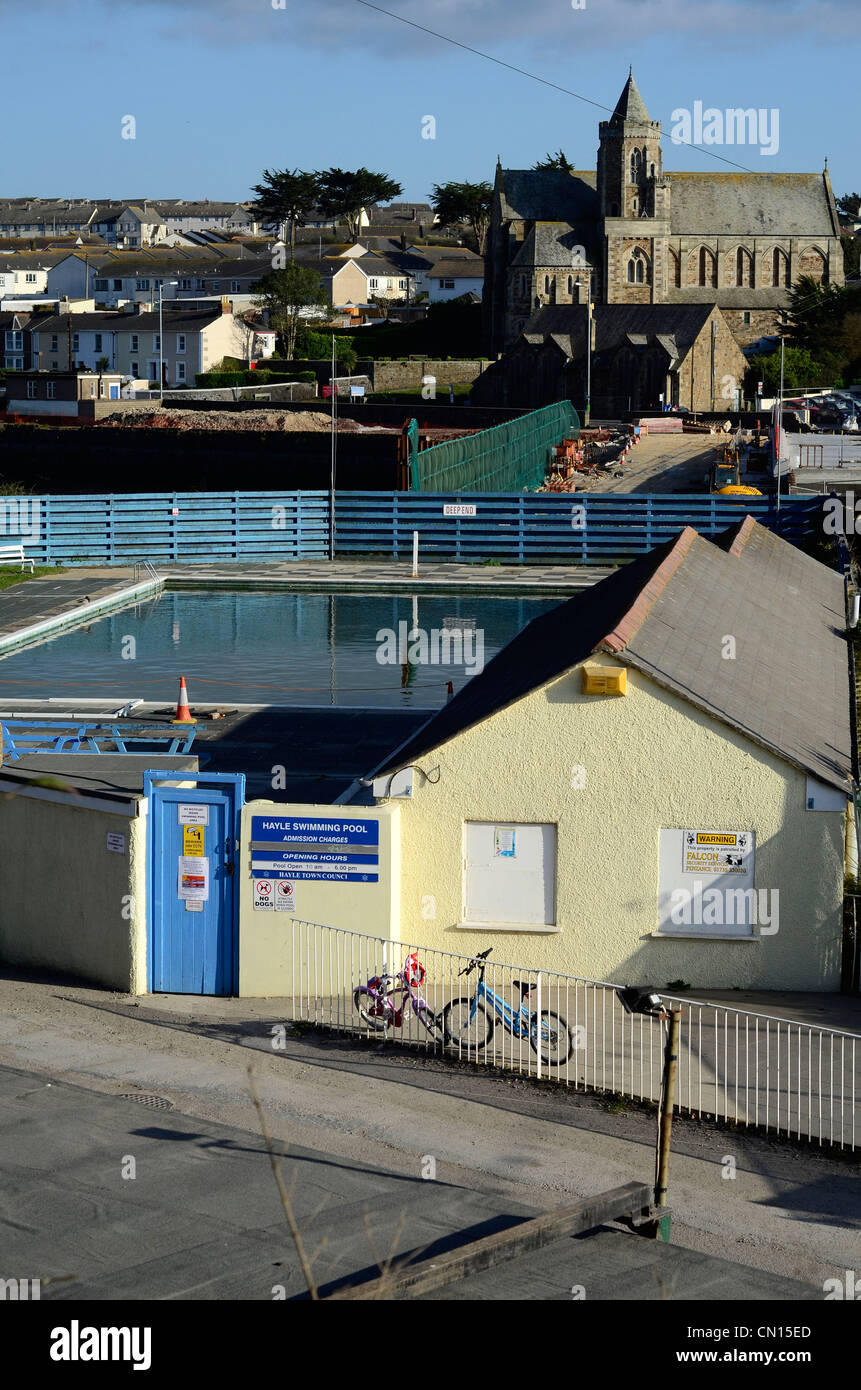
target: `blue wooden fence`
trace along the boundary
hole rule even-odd
[[[795,543],[816,532],[823,502],[817,498],[782,498],[779,517],[770,499],[750,497],[730,498],[707,495],[574,494],[432,494],[355,492],[336,494],[336,554],[342,557],[381,554],[403,560],[411,556],[413,531],[419,531],[420,553],[425,558],[471,561],[491,559],[512,563],[545,562],[599,564],[640,555],[677,534],[686,524],[711,537],[739,521],[746,513]],[[445,516],[444,508],[464,505],[475,508],[474,516]]]
[[[705,535],[714,535],[749,514],[790,540],[799,541],[817,531],[822,502],[817,498],[783,498],[779,518],[770,499],[750,497],[735,499],[703,495],[426,494],[347,491],[336,495],[336,555],[345,558],[379,555],[404,560],[411,555],[413,531],[418,530],[423,557],[467,561],[605,563],[642,554],[690,525]],[[329,551],[329,494],[324,492],[233,492],[0,498],[5,538],[23,538],[26,554],[40,564],[128,564],[145,559],[155,564],[327,558]],[[474,515],[444,515],[446,507],[474,507]]]

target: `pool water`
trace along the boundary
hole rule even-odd
[[[33,648],[0,659],[0,705],[9,710],[17,699],[76,696],[175,702],[180,674],[186,676],[191,703],[433,707],[445,704],[449,679],[456,692],[532,619],[558,605],[559,598],[428,596],[182,591],[162,593],[152,600],[120,611]],[[410,637],[415,626],[424,636]]]

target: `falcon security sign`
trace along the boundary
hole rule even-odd
[[[251,862],[253,874],[271,879],[314,880],[357,883],[379,881],[379,821],[336,817],[288,817],[252,816]]]

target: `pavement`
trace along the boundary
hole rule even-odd
[[[247,1069],[251,1062],[273,1139],[304,1165],[289,1174],[322,1283],[374,1268],[367,1227],[382,1258],[466,1229],[482,1235],[502,1220],[555,1208],[626,1182],[654,1180],[655,1112],[510,1076],[500,1076],[387,1044],[292,1028],[275,1001],[156,996],[140,999],[6,969],[0,977],[0,1065],[16,1074],[0,1120],[1,1211],[6,1278],[74,1275],[91,1297],[131,1297],[158,1286],[163,1297],[270,1297],[280,1259],[294,1269],[261,1147]],[[777,1294],[771,1281],[736,1274],[732,1296],[805,1297],[861,1261],[859,1168],[780,1141],[677,1117],[670,1175],[673,1244],[693,1257],[677,1278],[650,1265],[625,1284],[630,1257],[591,1268],[587,1278],[613,1298],[671,1296],[673,1288],[688,1291],[698,1255],[728,1261],[808,1287]],[[566,1241],[551,1280],[516,1296],[559,1297],[562,1279],[579,1284]],[[136,1181],[121,1178],[124,1155],[137,1159]],[[75,1297],[72,1283],[56,1286],[57,1297]],[[18,1266],[32,1252],[41,1263]],[[431,1158],[436,1178],[424,1179]]]
[[[143,1092],[111,1097],[14,1068],[0,1068],[0,1224],[3,1230],[2,1278],[41,1279],[43,1299],[60,1302],[119,1300],[268,1301],[309,1297],[261,1133],[184,1116]],[[431,1261],[473,1240],[513,1228],[538,1212],[522,1203],[421,1175],[400,1173],[293,1143],[279,1162],[319,1297],[377,1277],[392,1262]],[[569,1300],[576,1286],[591,1300],[821,1300],[820,1288],[643,1238],[620,1229],[603,1228],[590,1236],[564,1240],[416,1300]]]
[[[598,478],[576,477],[576,490],[597,494],[651,494],[658,495],[709,492],[706,480],[717,448],[728,439],[722,434],[646,435],[630,452],[620,478],[613,477],[615,469]],[[767,481],[764,474],[743,476],[742,481],[766,491]]]

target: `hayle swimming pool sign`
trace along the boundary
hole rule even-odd
[[[350,882],[379,882],[379,825],[377,821],[335,817],[288,817],[252,816],[251,873],[264,879],[315,880]]]

